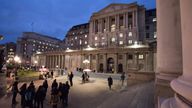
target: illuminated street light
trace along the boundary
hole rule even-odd
[[[20,63],[21,63],[21,61],[20,57],[16,56],[15,55],[14,60],[15,62]]]

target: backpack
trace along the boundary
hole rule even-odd
[[[28,91],[27,91],[25,95],[25,100],[28,101],[32,100],[32,92]]]

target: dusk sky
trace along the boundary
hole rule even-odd
[[[0,35],[4,35],[4,40],[0,41],[0,44],[7,42],[12,42],[10,41],[16,42],[17,38],[21,36],[23,31],[24,32],[31,32],[32,30],[32,24],[33,26],[33,31],[42,34],[51,36],[63,40],[68,30],[73,26],[79,24],[86,23],[90,20],[89,19],[93,12],[96,12],[100,10],[108,5],[112,3],[127,3],[138,2],[138,4],[143,5],[148,9],[155,8],[156,6],[155,0],[0,0]]]

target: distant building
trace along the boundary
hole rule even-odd
[[[90,17],[89,23],[80,25],[73,26],[69,31],[66,36],[65,41],[66,50],[61,51],[47,52],[40,54],[36,54],[36,61],[41,62],[38,66],[47,66],[50,70],[54,70],[58,68],[63,69],[65,68],[71,71],[75,70],[80,68],[83,69],[89,68],[95,72],[114,73],[133,72],[137,71],[138,72],[154,72],[154,67],[155,57],[154,59],[155,52],[144,42],[145,38],[145,14],[146,10],[145,7],[136,3],[129,4],[111,4],[97,12],[92,14],[91,19]]]
[[[6,43],[5,46],[4,50],[5,60],[8,62],[13,62],[14,60],[14,58],[16,54],[16,43],[12,42],[8,42],[10,43]]]
[[[89,23],[85,23],[85,24],[76,25],[74,26],[68,31],[66,36],[64,40],[66,50],[67,48],[72,49],[79,49],[86,48],[88,45],[88,40],[89,42],[88,36],[89,38],[88,34],[89,36]]]
[[[151,10],[146,10],[145,15],[145,33],[146,31],[145,38],[145,42],[150,43],[156,41],[157,35],[157,31],[156,33],[157,29],[156,28],[157,24],[155,23],[157,23],[156,14],[156,9],[149,9]]]
[[[17,54],[20,58],[21,56],[22,63],[29,64],[31,63],[31,56],[35,53],[39,53],[49,51],[59,50],[60,49],[62,45],[61,40],[48,36],[40,34],[33,32],[24,32],[22,35],[22,37],[18,38],[17,43]]]

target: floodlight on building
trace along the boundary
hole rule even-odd
[[[37,64],[39,62],[36,60],[35,59],[34,64]]]
[[[57,68],[60,66],[56,65],[56,69]]]
[[[66,52],[72,52],[74,50],[72,50],[68,48],[67,48]]]
[[[82,62],[86,64],[90,63],[90,61],[86,59]]]
[[[41,52],[39,51],[37,51],[36,54],[41,54]]]
[[[126,47],[124,48],[130,48],[134,49],[141,48],[148,48],[150,46],[146,45],[140,44],[136,41],[135,40],[134,44]]]

